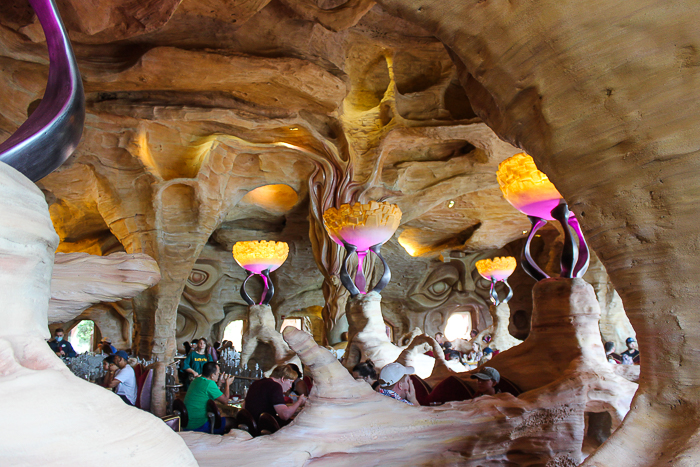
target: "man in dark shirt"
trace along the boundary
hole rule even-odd
[[[274,369],[270,377],[255,381],[248,390],[245,400],[245,409],[248,410],[256,421],[259,419],[261,413],[265,412],[277,417],[281,421],[289,420],[300,406],[304,404],[306,400],[305,396],[301,395],[294,404],[287,406],[285,403],[284,393],[290,389],[293,382],[298,374],[288,365],[282,365]]]
[[[64,340],[64,330],[61,328],[57,328],[54,334],[54,338],[48,341],[50,348],[55,352],[57,356],[62,357],[76,357],[77,355],[70,342]]]
[[[626,343],[628,350],[621,354],[623,364],[635,364],[639,362],[639,351],[637,348],[637,342],[633,337],[629,337],[626,339]]]

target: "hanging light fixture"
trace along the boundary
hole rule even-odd
[[[274,287],[269,274],[280,267],[284,263],[288,256],[289,250],[288,244],[284,242],[266,241],[245,241],[234,244],[232,251],[233,256],[237,263],[249,273],[241,287],[241,297],[250,305],[256,304],[247,293],[245,288],[248,281],[253,275],[260,275],[264,283],[264,288],[261,299],[260,304],[268,305],[274,294]]]
[[[515,257],[498,257],[491,259],[486,259],[480,260],[475,263],[477,270],[482,277],[490,281],[491,285],[490,290],[490,297],[492,302],[497,306],[502,303],[506,303],[513,297],[513,292],[507,280],[514,271],[517,265]],[[501,301],[495,288],[497,282],[503,282],[508,291],[506,298]]]
[[[561,277],[582,277],[587,269],[590,257],[587,245],[575,215],[569,211],[568,206],[546,175],[538,170],[531,156],[524,153],[519,153],[500,163],[497,174],[498,183],[506,200],[517,209],[527,215],[532,225],[523,250],[522,266],[529,275],[538,281],[549,277],[532,259],[530,249],[531,242],[536,232],[550,220],[557,220],[562,226],[565,237],[561,260]],[[572,233],[572,227],[579,240],[577,246]]]
[[[402,213],[398,206],[388,203],[372,201],[366,204],[357,203],[353,205],[344,204],[338,209],[331,207],[323,213],[324,226],[332,240],[345,248],[347,253],[342,263],[340,274],[341,281],[352,296],[365,293],[366,287],[366,281],[362,270],[364,261],[369,251],[374,252],[383,263],[384,271],[381,279],[371,291],[380,292],[387,285],[391,278],[391,273],[388,265],[380,253],[381,246],[392,237],[399,225]],[[358,256],[358,268],[355,281],[350,278],[347,269],[347,263],[350,256],[356,252]]]

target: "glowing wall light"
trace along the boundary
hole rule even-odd
[[[241,287],[241,296],[250,306],[255,304],[248,294],[245,289],[248,280],[254,275],[260,275],[264,282],[264,288],[260,303],[268,306],[274,294],[274,287],[269,275],[269,273],[279,268],[288,257],[289,248],[286,242],[264,241],[246,241],[244,242],[238,242],[234,245],[232,250],[233,256],[237,263],[249,273]]]
[[[475,265],[480,275],[491,282],[490,295],[491,301],[497,306],[501,303],[506,303],[513,297],[513,292],[507,280],[514,271],[517,265],[515,257],[497,257],[492,259],[485,259],[477,261]],[[495,288],[497,282],[503,282],[508,291],[506,298],[502,302],[499,298]]]
[[[531,156],[524,153],[519,153],[500,163],[497,175],[498,182],[505,199],[517,209],[527,215],[531,222],[532,226],[523,250],[522,265],[524,270],[537,281],[550,277],[532,260],[530,249],[531,242],[536,232],[550,220],[557,220],[562,226],[565,236],[565,242],[561,258],[561,277],[582,277],[587,269],[590,257],[586,243],[575,215],[569,211],[568,206],[546,175],[538,170]],[[577,246],[570,228],[573,228],[579,240]]]
[[[297,204],[299,197],[295,190],[284,184],[274,184],[272,185],[266,185],[256,188],[249,192],[242,198],[241,202],[256,205],[268,211],[276,213],[283,213],[289,211]]]
[[[379,257],[383,264],[384,272],[381,279],[371,291],[380,292],[387,285],[391,278],[391,273],[388,265],[380,253],[381,245],[391,238],[399,225],[402,213],[397,205],[372,201],[367,204],[357,203],[353,205],[343,204],[339,209],[331,208],[325,211],[323,216],[325,228],[333,241],[345,247],[347,253],[342,264],[340,274],[341,281],[353,297],[366,291],[366,282],[362,269],[364,260],[369,251],[373,252]],[[350,256],[355,251],[358,256],[358,269],[354,283],[347,272],[347,262]]]

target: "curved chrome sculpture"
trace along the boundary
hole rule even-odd
[[[34,182],[39,180],[52,172],[66,161],[75,150],[81,138],[85,117],[85,99],[81,78],[68,36],[55,4],[54,0],[29,0],[42,26],[46,37],[50,60],[48,81],[44,96],[39,106],[17,131],[0,145],[0,160],[14,168]]]
[[[344,204],[338,209],[332,207],[326,210],[323,215],[324,225],[329,236],[332,240],[346,249],[346,254],[342,262],[339,274],[341,282],[353,297],[365,293],[367,286],[366,279],[363,273],[364,260],[370,252],[374,253],[382,262],[384,269],[382,276],[371,292],[381,293],[391,279],[391,274],[388,264],[382,256],[380,250],[382,245],[392,237],[399,225],[402,214],[398,206],[384,202],[371,201],[365,204],[357,203],[353,205]],[[358,261],[357,270],[354,282],[348,271],[347,266],[349,258],[353,253],[357,253]]]
[[[354,297],[358,295],[363,294],[366,287],[366,280],[362,272],[362,267],[363,261],[368,252],[358,252],[356,246],[343,242],[347,254],[342,262],[339,274],[341,282],[350,293]],[[370,246],[368,250],[372,252],[379,258],[383,265],[384,271],[379,281],[371,291],[372,292],[380,293],[391,280],[391,272],[387,263],[380,251],[382,243]],[[349,273],[347,267],[348,260],[353,253],[358,253],[358,271],[356,277],[355,283]]]
[[[233,246],[232,253],[235,260],[238,264],[248,272],[248,274],[241,287],[241,296],[249,306],[256,304],[246,290],[246,286],[250,278],[255,275],[260,275],[264,283],[264,288],[261,300],[259,304],[264,305],[269,305],[274,295],[275,291],[274,285],[270,277],[270,273],[280,267],[287,259],[289,252],[288,244],[284,242],[268,241],[246,241],[238,242]]]
[[[275,293],[274,285],[270,277],[270,269],[268,268],[259,273],[264,282],[264,287],[260,303],[260,305],[269,305]],[[251,306],[255,305],[255,302],[246,291],[246,286],[250,278],[258,273],[247,271],[248,275],[242,284],[240,292],[241,296],[248,305]]]
[[[531,243],[537,231],[550,220],[557,220],[563,229],[565,237],[560,265],[561,269],[560,277],[569,278],[582,278],[589,265],[590,255],[586,242],[577,219],[547,176],[537,168],[532,157],[525,153],[519,153],[500,163],[497,173],[498,182],[505,199],[517,209],[527,215],[532,225],[522,252],[521,263],[525,272],[538,282],[549,277],[536,263],[531,255]],[[573,235],[578,236],[578,246]]]
[[[485,279],[490,281],[490,289],[489,293],[491,301],[494,305],[498,306],[502,303],[506,303],[513,297],[513,291],[507,280],[514,271],[517,264],[515,258],[511,257],[497,257],[492,259],[485,259],[477,261],[475,265],[480,275]],[[503,300],[500,299],[496,290],[496,283],[501,282],[505,285],[507,292],[506,298]]]

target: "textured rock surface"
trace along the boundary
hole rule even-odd
[[[51,299],[49,303],[48,324],[65,322],[73,319],[94,304],[132,298],[148,288],[154,286],[160,280],[160,273],[157,263],[145,254],[128,255],[123,253],[116,253],[103,257],[80,253],[63,254],[57,252],[51,279]]]
[[[250,439],[236,434],[219,438],[195,433],[182,433],[183,437],[202,467],[229,465],[231,452],[235,452],[238,461],[247,465],[373,465],[379,462],[389,465],[520,465],[577,465],[583,457],[584,426],[591,393],[615,392],[614,383],[607,383],[584,364],[575,365],[555,382],[516,398],[507,393],[468,401],[448,403],[440,407],[412,407],[373,392],[367,383],[354,380],[329,352],[318,347],[306,333],[288,327],[284,338],[298,354],[313,376],[315,384],[305,408],[292,424],[273,435]]]
[[[112,463],[116,457],[125,456],[135,464],[151,464],[162,463],[175,466],[192,466],[197,464],[181,439],[158,419],[147,413],[125,405],[121,399],[100,387],[77,378],[52,352],[44,340],[49,337],[46,325],[54,251],[59,239],[52,227],[43,195],[29,180],[7,165],[0,163],[0,210],[4,213],[0,222],[0,254],[3,266],[0,270],[0,288],[4,297],[0,317],[4,324],[0,332],[0,410],[11,422],[0,428],[0,449],[3,453],[3,462],[9,465],[36,465],[61,464],[68,458],[71,465],[87,466]],[[60,430],[52,423],[37,423],[60,406],[70,407],[70,414],[61,417]]]
[[[470,289],[470,262],[451,253],[478,254],[520,238],[529,225],[501,199],[493,175],[496,164],[520,147],[528,151],[570,202],[634,324],[644,360],[636,403],[621,429],[588,462],[592,465],[691,465],[696,463],[700,374],[695,309],[697,302],[696,141],[700,36],[697,27],[700,12],[694,2],[565,3],[549,1],[512,3],[451,0],[381,0],[373,7],[364,2],[257,1],[235,2],[95,2],[61,1],[85,79],[89,110],[84,142],[68,165],[41,182],[65,251],[147,253],[157,260],[165,278],[155,290],[135,301],[136,345],[145,353],[169,357],[177,345],[171,329],[182,323],[181,341],[192,332],[221,333],[220,325],[246,312],[240,301],[223,293],[209,302],[193,304],[185,295],[197,263],[231,264],[227,245],[216,238],[244,240],[287,235],[308,236],[296,249],[308,256],[301,273],[279,271],[296,292],[286,306],[324,305],[328,326],[341,322],[344,292],[337,282],[338,248],[324,239],[319,215],[328,205],[383,198],[398,203],[404,213],[403,223],[385,251],[396,277],[384,293],[384,317],[403,333],[418,325],[431,335],[463,299],[476,314],[487,312],[486,302]],[[8,135],[22,123],[43,93],[48,62],[37,23],[25,6],[10,1],[0,8],[1,85],[0,138]],[[244,194],[261,185],[286,183],[299,194],[299,204],[283,214],[241,201]],[[512,303],[512,328],[525,338],[530,311],[524,280]],[[593,281],[600,300],[615,306],[604,278]],[[287,315],[281,293],[274,312]],[[502,143],[479,119],[512,144]]]
[[[585,465],[690,465],[697,463],[700,396],[695,389],[700,379],[699,334],[694,319],[698,293],[696,244],[698,208],[693,175],[697,170],[699,148],[693,134],[697,125],[699,32],[696,27],[700,14],[695,2],[679,2],[670,10],[655,2],[577,4],[553,2],[525,2],[505,7],[495,2],[457,1],[380,0],[385,8],[430,30],[452,51],[453,58],[460,63],[461,78],[474,109],[498,134],[526,149],[559,189],[581,221],[586,236],[612,279],[635,329],[644,360],[639,389],[629,415],[607,443],[587,460]]]
[[[251,357],[260,367],[268,375],[275,366],[288,362],[299,363],[294,353],[283,339],[281,334],[275,330],[275,322],[270,305],[253,305],[249,307],[247,322],[247,327],[242,336],[241,365],[247,365]]]
[[[205,8],[190,2],[114,2],[96,5],[74,0],[60,2],[79,59],[88,98],[88,123],[80,147],[69,163],[42,181],[61,242],[59,251],[104,254],[117,251],[148,254],[157,260],[164,274],[160,285],[134,303],[135,345],[142,354],[171,355],[177,343],[204,335],[219,339],[227,321],[244,316],[245,306],[234,293],[225,293],[208,303],[193,303],[188,294],[193,272],[205,263],[221,271],[231,270],[230,241],[265,238],[293,241],[297,265],[309,273],[301,276],[290,268],[280,270],[274,279],[290,284],[273,304],[277,319],[293,310],[328,303],[324,312],[330,328],[343,315],[345,293],[338,281],[339,247],[329,242],[319,221],[326,207],[379,198],[398,203],[405,215],[398,234],[414,258],[394,240],[385,249],[395,275],[406,279],[385,294],[386,316],[399,335],[418,325],[433,334],[455,305],[466,302],[489,320],[482,297],[448,293],[456,283],[453,272],[433,288],[440,291],[432,299],[406,302],[405,291],[431,282],[439,253],[456,249],[475,251],[495,249],[520,236],[528,222],[501,199],[493,174],[498,163],[516,151],[476,119],[456,79],[456,70],[442,45],[418,28],[391,17],[370,2],[353,2],[329,9],[310,8],[310,2],[208,2]],[[31,11],[16,3],[0,12],[0,21],[7,25],[0,38],[5,58],[2,77],[7,91],[0,103],[0,136],[12,132],[42,95],[47,59]],[[274,209],[240,198],[254,188],[277,183],[288,184],[300,199],[291,209]],[[178,328],[177,342],[164,331],[174,326]],[[304,295],[290,301],[287,294],[303,289]],[[428,312],[445,305],[439,316]]]
[[[386,334],[386,326],[382,317],[381,308],[381,295],[376,292],[370,292],[364,295],[358,295],[348,299],[346,313],[349,325],[348,334],[348,342],[343,359],[344,366],[351,371],[356,364],[369,360],[373,362],[378,370],[382,368],[387,364],[396,361],[402,353],[403,349],[392,343]],[[404,363],[414,367],[418,375],[424,378],[430,376],[435,365],[435,359],[424,355],[420,352],[412,352],[410,358],[404,357]],[[407,344],[410,348],[411,341]]]

